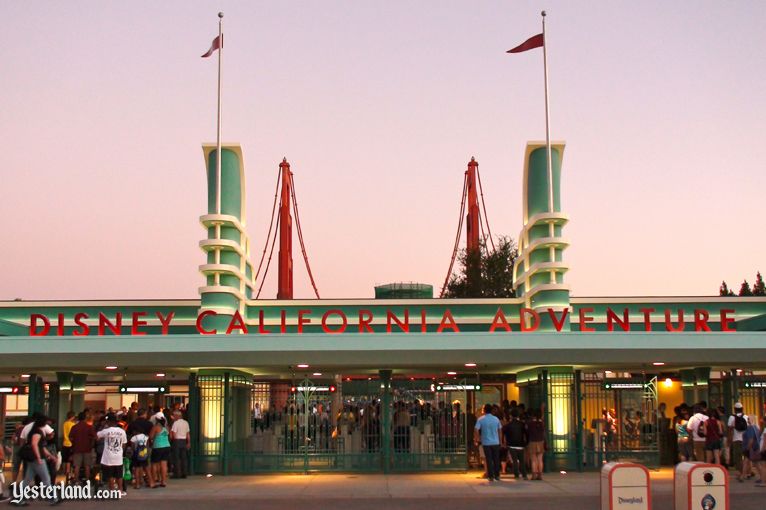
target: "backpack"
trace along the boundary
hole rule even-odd
[[[700,421],[700,422],[697,427],[697,435],[701,438],[705,438],[706,436],[706,423],[710,420],[706,420],[704,421]]]
[[[718,441],[721,437],[719,431],[718,424],[718,420],[708,419],[705,423],[705,437],[711,441]]]
[[[149,450],[147,444],[146,439],[141,438],[136,441],[134,453],[134,460],[142,462],[148,460],[149,456]]]
[[[746,431],[748,426],[746,420],[742,414],[736,414],[734,418],[734,429],[737,431],[742,432]]]

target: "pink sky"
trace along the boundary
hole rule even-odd
[[[5,233],[0,254],[0,299],[194,298],[203,280],[196,267],[205,259],[197,244],[205,234],[197,219],[205,210],[204,165],[200,143],[215,139],[215,61],[199,59],[217,32],[217,10],[225,11],[223,139],[242,143],[247,177],[248,230],[258,253],[264,243],[279,160],[286,155],[294,171],[304,236],[322,297],[371,297],[374,284],[413,280],[440,286],[449,263],[465,166],[472,155],[479,161],[492,231],[516,237],[521,229],[522,160],[526,141],[544,138],[542,51],[509,56],[504,51],[540,31],[540,8],[548,9],[552,137],[565,140],[563,208],[572,218],[564,233],[572,242],[565,255],[573,295],[710,295],[724,278],[734,287],[764,270],[764,132],[766,67],[764,63],[766,3],[565,1],[527,2],[357,2],[317,2],[6,2],[0,41],[2,100],[0,104],[0,205]],[[296,297],[311,297],[310,285],[296,251]],[[275,265],[263,294],[275,297]]]

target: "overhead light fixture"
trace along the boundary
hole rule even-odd
[[[653,365],[656,366],[663,366],[666,364],[663,362],[653,362]]]
[[[614,373],[610,370],[606,370],[604,371],[605,375],[610,375]]]
[[[299,364],[298,363],[297,368],[306,369],[304,368],[309,368],[309,365],[307,364]]]
[[[313,376],[322,376],[322,373],[320,372],[315,372],[314,371]]]
[[[673,386],[673,382],[671,378],[666,378],[663,382],[664,386],[669,388]]]
[[[164,373],[158,373],[157,372],[156,377],[165,377],[166,374]]]
[[[465,363],[464,367],[470,367],[468,368],[476,367],[477,365],[476,363],[470,362],[469,363]]]
[[[105,367],[106,370],[115,370],[119,367],[112,365],[110,365]]]
[[[21,374],[21,378],[29,378],[30,376],[30,374]]]
[[[449,371],[448,370],[447,375],[455,375],[458,373],[454,371]]]

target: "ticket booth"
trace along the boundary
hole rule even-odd
[[[616,510],[620,509],[643,510],[651,510],[651,490],[649,472],[645,466],[632,463],[610,462],[603,466],[601,470],[601,510]]]
[[[727,470],[723,466],[698,462],[683,462],[676,466],[674,477],[674,510],[729,510],[729,479]]]

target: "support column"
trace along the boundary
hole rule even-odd
[[[391,434],[392,430],[391,425],[391,382],[392,370],[380,370],[379,373],[382,388],[381,403],[381,445],[383,453],[383,473],[389,473],[391,466]]]
[[[66,419],[66,416],[70,411],[78,413],[84,409],[85,385],[87,374],[76,374],[69,372],[57,372],[57,399],[52,385],[50,386],[49,395],[49,412],[51,416],[57,419],[57,425],[56,430],[60,438],[63,431],[62,425]],[[54,414],[54,400],[58,402],[55,405],[56,412]]]
[[[42,379],[35,374],[30,374],[28,385],[28,414],[31,415],[35,413],[44,413],[44,387]]]
[[[224,406],[223,413],[223,425],[221,447],[222,474],[225,475],[229,474],[228,457],[228,446],[230,434],[232,409],[230,385],[230,372],[224,372],[224,384],[223,388],[224,392],[223,399]]]
[[[7,401],[5,394],[0,394],[0,433],[4,434],[5,428],[5,420]]]
[[[191,473],[195,474],[199,472],[197,465],[197,461],[200,451],[200,440],[201,436],[200,417],[200,394],[197,382],[197,373],[190,373],[188,381],[189,391],[189,400],[187,406],[187,418],[190,428],[190,457]]]

